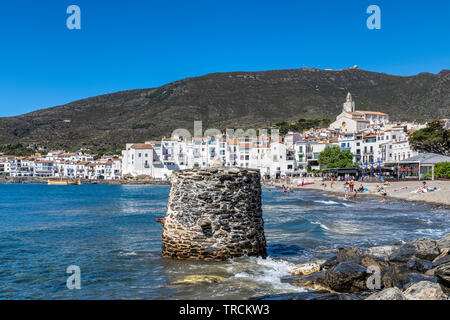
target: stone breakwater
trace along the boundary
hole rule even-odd
[[[295,266],[290,271],[292,275],[281,280],[296,286],[308,289],[308,292],[257,297],[255,299],[326,300],[448,300],[450,292],[450,234],[445,237],[437,240],[421,238],[399,246],[388,246],[372,247],[365,251],[355,247],[341,248],[326,261],[318,260]]]
[[[171,189],[168,202],[168,209],[165,219],[159,219],[163,224],[162,247],[162,256],[180,259],[207,260],[223,260],[244,255],[266,257],[266,242],[264,232],[264,224],[262,213],[260,171],[238,168],[203,168],[172,172],[171,180]]]

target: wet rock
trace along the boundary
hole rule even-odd
[[[445,263],[436,268],[434,274],[440,279],[447,285],[450,284],[450,263]]]
[[[440,254],[440,252],[436,241],[431,239],[422,238],[409,243],[403,245],[392,253],[389,257],[389,260],[395,262],[406,262],[410,260],[414,256],[418,258],[432,261],[435,258]]]
[[[195,284],[214,283],[218,283],[222,282],[226,280],[226,278],[220,276],[210,275],[189,275],[178,279],[173,282],[175,284]]]
[[[367,268],[370,266],[376,266],[382,271],[386,270],[390,266],[389,262],[385,261],[384,259],[371,256],[367,254],[364,254],[361,260],[361,265]]]
[[[427,281],[421,281],[414,284],[409,287],[403,292],[405,297],[409,300],[447,300],[447,295],[445,295],[441,288],[439,284]]]
[[[364,300],[406,300],[406,299],[401,290],[396,287],[392,287],[394,288],[388,288],[378,292],[372,294]]]
[[[325,276],[325,284],[333,290],[341,292],[351,292],[358,291],[366,289],[366,285],[365,281],[368,274],[365,268],[360,265],[353,262],[343,262],[330,269],[326,271]]]
[[[450,285],[448,286],[444,285],[446,284],[440,283],[438,284],[440,285],[443,292],[449,297],[450,297]]]
[[[324,270],[330,269],[335,266],[339,263],[337,260],[337,256],[334,256],[328,259],[321,265],[321,269]]]
[[[290,273],[294,275],[308,275],[317,272],[321,270],[321,265],[326,261],[322,260],[316,260],[318,261],[313,261],[306,263],[297,265],[289,270]]]
[[[441,254],[433,260],[433,267],[436,267],[440,265],[445,263],[450,262],[450,248],[444,248],[441,252]]]
[[[437,239],[437,244],[440,251],[442,252],[444,249],[449,248],[450,248],[450,234],[447,234],[445,237],[438,240]]]
[[[291,293],[274,295],[270,295],[259,297],[251,298],[251,300],[363,300],[356,295],[352,294],[344,293],[337,293],[315,292],[301,292],[299,293]]]
[[[322,294],[315,297],[309,300],[362,300],[361,298],[356,295],[352,294],[344,293],[329,293],[325,294]]]
[[[424,273],[429,270],[433,268],[433,263],[427,260],[420,259],[415,257],[412,257],[407,263],[407,267],[412,270],[414,270],[419,272]]]
[[[348,247],[346,248],[339,248],[336,258],[336,259],[338,263],[345,262],[353,262],[357,264],[361,263],[362,256],[362,252],[360,248],[354,247]]]
[[[435,259],[433,263],[433,267],[435,268],[441,265],[446,264],[450,262],[450,255],[446,255],[448,256],[441,257],[443,258]]]
[[[330,287],[326,284],[326,271],[320,271],[318,272],[304,276],[291,276],[282,278],[282,282],[290,283],[292,285],[304,288],[311,289],[315,291],[328,291],[326,292],[332,291]]]
[[[386,271],[382,272],[382,276],[381,280],[382,286],[386,288],[393,287],[397,287],[401,289],[405,289],[412,284],[422,281],[426,281],[437,282],[437,278],[433,276],[429,275],[421,274],[410,269],[408,267],[406,264],[396,264],[389,267]]]
[[[393,246],[380,246],[369,248],[366,252],[366,254],[374,257],[379,258],[386,260],[388,260],[390,255],[396,250],[400,247],[398,246]]]

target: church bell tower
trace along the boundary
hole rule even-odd
[[[348,92],[347,96],[346,101],[343,105],[343,111],[346,112],[355,112],[355,102],[353,100],[350,92]]]

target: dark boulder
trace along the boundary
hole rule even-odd
[[[395,262],[408,262],[412,257],[416,257],[420,259],[430,260],[431,261],[439,255],[440,251],[436,241],[431,239],[421,238],[410,243],[404,244],[400,248],[396,250],[389,256],[389,260]]]
[[[321,269],[324,270],[330,269],[335,266],[339,263],[337,260],[337,256],[333,256],[328,259],[321,265]]]
[[[438,256],[432,261],[433,263],[433,267],[436,267],[440,265],[445,263],[450,262],[450,248],[444,248],[441,252],[439,256]]]
[[[381,282],[383,287],[388,288],[393,287],[397,287],[403,290],[407,288],[412,284],[422,281],[426,281],[437,282],[437,278],[431,275],[425,275],[412,270],[408,268],[407,264],[397,264],[393,265],[385,271],[382,274]]]
[[[439,266],[450,262],[450,255],[446,255],[448,256],[445,256],[436,260],[434,260],[432,264],[433,264],[433,268],[437,267]]]
[[[389,262],[381,258],[376,257],[366,254],[365,253],[362,257],[361,261],[361,265],[367,268],[370,266],[376,266],[382,271],[386,270],[390,266]]]
[[[437,244],[440,251],[442,252],[444,249],[449,248],[450,248],[450,234],[447,234],[445,237],[438,240],[437,239]]]
[[[343,292],[352,292],[359,291],[367,289],[366,284],[366,278],[368,275],[366,268],[360,265],[353,262],[343,262],[330,269],[325,272],[325,284],[333,290]]]
[[[326,294],[322,294],[315,297],[309,300],[364,300],[354,294],[342,293],[328,293]]]
[[[290,293],[273,295],[269,295],[258,297],[254,297],[249,300],[363,300],[356,295],[352,294],[342,293],[317,292],[301,292],[299,293]]]
[[[414,256],[415,252],[415,247],[411,244],[405,244],[396,250],[389,256],[389,260],[392,262],[405,262],[405,263],[410,260]]]
[[[362,255],[362,250],[356,247],[348,247],[346,248],[339,248],[336,258],[336,259],[338,263],[345,262],[353,262],[359,264],[361,263]]]
[[[407,267],[412,270],[414,270],[419,272],[424,273],[429,270],[433,268],[433,263],[427,260],[420,259],[415,257],[412,257],[407,263]]]
[[[446,263],[441,265],[436,269],[434,274],[440,279],[441,279],[446,286],[450,285],[450,263]]]

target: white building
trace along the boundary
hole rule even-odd
[[[126,145],[126,150],[122,150],[122,175],[129,175],[135,176],[144,175],[153,176],[152,168],[153,160],[154,153],[152,145],[147,143],[141,144],[134,144],[130,143]]]

